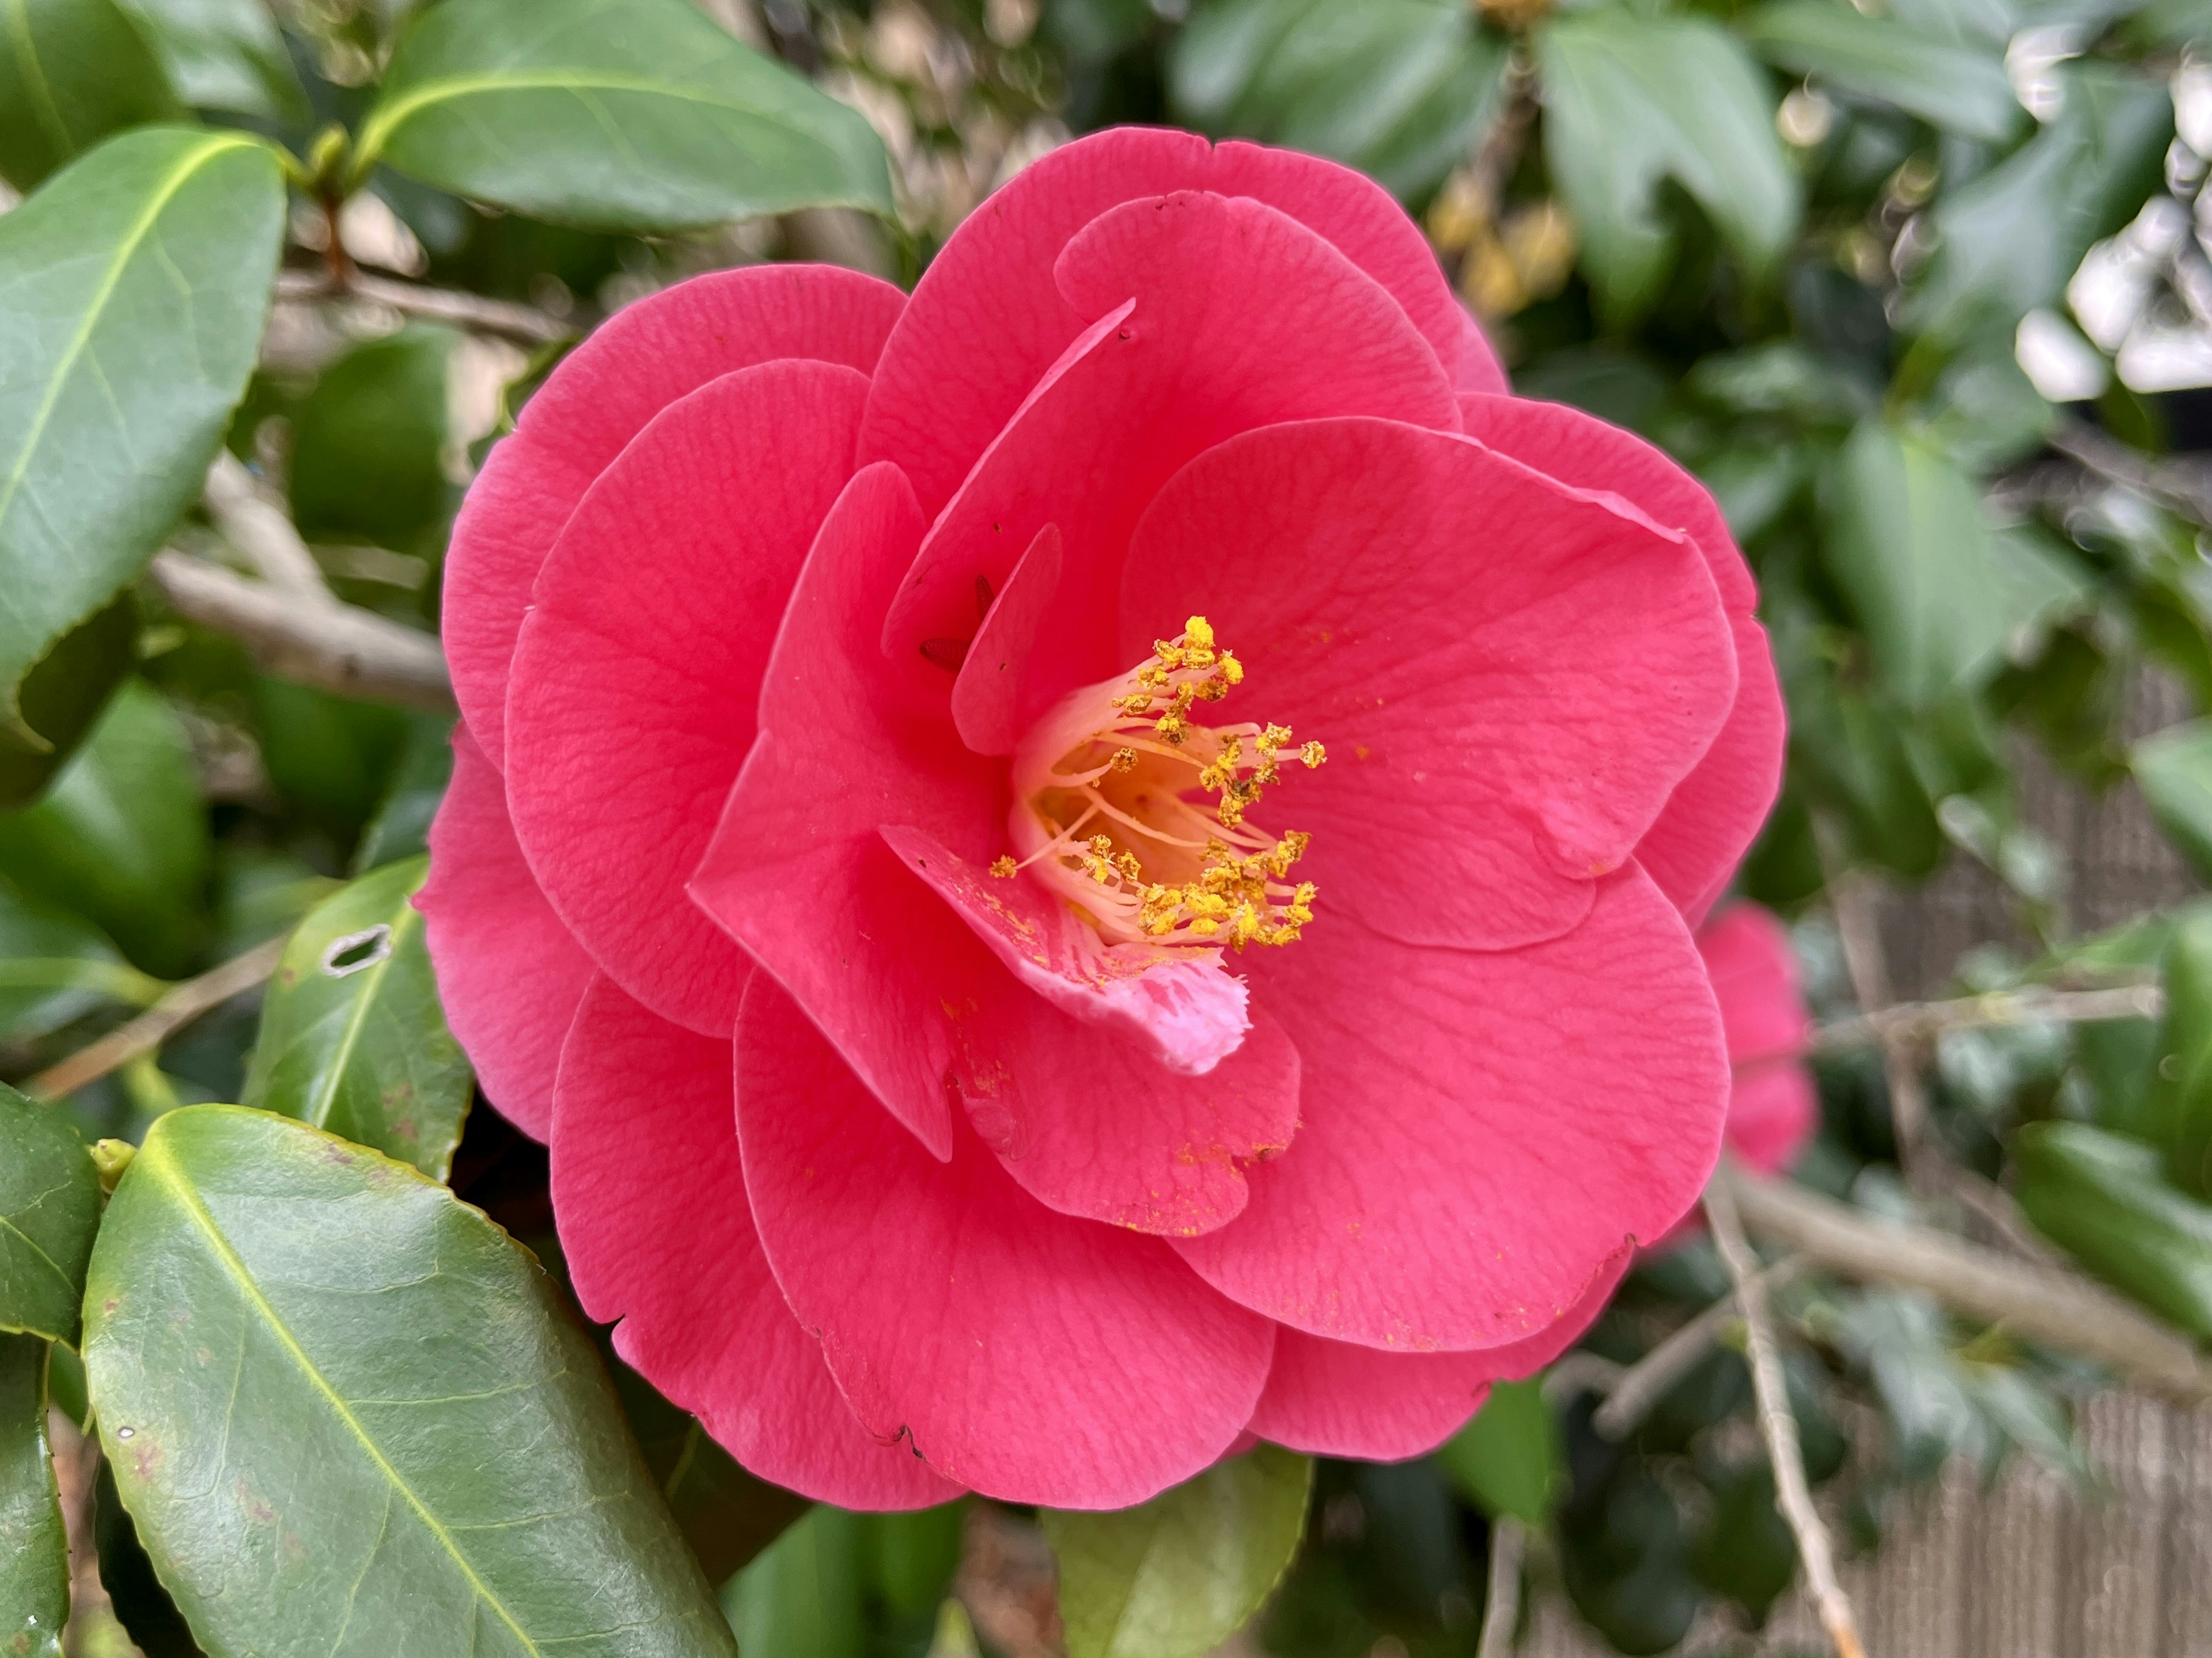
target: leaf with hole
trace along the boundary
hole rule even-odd
[[[446,191],[548,219],[606,230],[675,231],[823,204],[891,212],[888,167],[881,143],[862,117],[740,43],[683,0],[452,0],[422,11],[399,43],[356,146],[357,178],[378,162]]]
[[[205,1649],[273,1658],[459,1658],[470,1654],[518,1658],[735,1658],[727,1628],[640,1456],[592,1350],[536,1260],[482,1215],[409,1167],[289,1119],[235,1107],[196,1105],[161,1116],[118,1182],[90,1269],[84,1354],[103,1448],[147,1552]]]
[[[52,1340],[76,1343],[87,1264],[100,1220],[100,1191],[95,1168],[69,1118],[59,1108],[33,1101],[0,1083],[0,1332],[26,1333]]]
[[[70,160],[123,128],[179,118],[185,113],[149,38],[118,0],[10,0],[0,12],[0,174],[20,191],[28,191]]]
[[[416,1166],[435,1180],[446,1177],[470,1102],[473,1073],[445,1021],[414,896],[428,875],[427,856],[386,865],[345,886],[311,912],[292,935],[264,999],[261,1028],[247,1073],[242,1102],[301,1120]]]
[[[47,1432],[46,1341],[26,1334],[0,1334],[0,1653],[13,1658],[62,1658],[61,1635],[70,1608],[67,1545]]]
[[[1039,1516],[1059,1563],[1061,1611],[1070,1658],[1193,1658],[1219,1645],[1254,1615],[1288,1570],[1302,1536],[1314,1468],[1310,1459],[1264,1443],[1133,1508],[1113,1512],[1041,1511]]]
[[[284,191],[274,151],[245,133],[150,127],[122,134],[79,158],[0,220],[0,723],[34,751],[45,740],[21,726],[21,683],[47,651],[132,580],[195,496],[252,369],[263,333],[284,219]]]

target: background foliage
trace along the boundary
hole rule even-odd
[[[1838,1038],[1819,1057],[1825,1125],[1797,1179],[1869,1214],[1914,1218],[2039,1263],[2057,1253],[2195,1343],[2212,1342],[2212,912],[2191,905],[2099,938],[2069,932],[2061,862],[2021,819],[2019,775],[2032,756],[2094,791],[2138,787],[2179,851],[2212,876],[2212,720],[2129,740],[2124,691],[2154,673],[2212,716],[2212,472],[2169,452],[2204,448],[2212,355],[2212,60],[2204,0],[12,0],[0,17],[0,1651],[78,1652],[660,1651],[845,1655],[1066,1649],[1083,1658],[1184,1658],[1270,1607],[1260,1638],[1281,1656],[1473,1651],[1487,1601],[1520,1580],[1499,1535],[1532,1538],[1526,1569],[1625,1653],[1670,1648],[1701,1613],[1753,1632],[1796,1574],[1733,1323],[1630,1423],[1600,1412],[1622,1372],[1731,1287],[1702,1237],[1644,1260],[1577,1355],[1509,1389],[1435,1458],[1374,1467],[1255,1452],[1124,1515],[1044,1515],[1042,1533],[996,1509],[869,1518],[806,1505],[749,1477],[598,1342],[607,1386],[562,1291],[541,1154],[471,1102],[408,899],[450,759],[434,637],[444,537],[472,465],[558,355],[612,307],[701,269],[774,258],[836,258],[909,282],[982,194],[1070,131],[1164,120],[1319,151],[1367,170],[1415,211],[1527,394],[1574,402],[1662,442],[1708,482],[1757,568],[1792,715],[1788,786],[1742,884],[1790,918],[1823,1015],[1878,999],[1852,920],[1873,880],[1911,885],[1957,859],[1984,865],[2014,900],[2014,926],[1958,964],[1954,990],[2033,1011],[2037,993],[2118,988],[2125,1017],[1960,1018],[1913,1051]],[[1958,1455],[2082,1471],[2069,1406],[2101,1374],[1917,1289],[1808,1270],[1776,1290],[1806,1468],[1852,1548],[1878,1548],[1899,1492]],[[283,1593],[256,1603],[222,1593],[228,1569],[276,1552]],[[348,682],[316,641],[365,640],[387,671]],[[455,1527],[508,1527],[479,1575],[449,1546]],[[360,1582],[321,1574],[362,1528],[378,1540]],[[434,1254],[448,1278],[366,1300]]]

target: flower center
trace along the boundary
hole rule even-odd
[[[1158,641],[1150,658],[1124,676],[1075,691],[1034,726],[1013,758],[1012,833],[1020,857],[1001,856],[991,872],[1009,878],[1024,867],[1073,904],[1109,941],[1205,947],[1290,944],[1312,918],[1316,884],[1286,878],[1310,839],[1297,830],[1276,837],[1253,822],[1251,812],[1290,758],[1316,768],[1327,756],[1317,741],[1294,747],[1291,730],[1275,724],[1203,724],[1199,705],[1220,703],[1244,678],[1243,665],[1218,642],[1206,617],[1193,616],[1176,640]]]

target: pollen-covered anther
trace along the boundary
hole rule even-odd
[[[1156,641],[1150,658],[1118,679],[1075,693],[1039,724],[1015,758],[1013,829],[1024,866],[1063,895],[1110,941],[1211,946],[1290,944],[1314,915],[1315,884],[1287,879],[1310,841],[1303,831],[1276,836],[1254,824],[1250,816],[1293,756],[1311,769],[1326,756],[1320,743],[1298,745],[1290,727],[1273,723],[1210,726],[1194,717],[1199,705],[1220,702],[1247,677],[1244,665],[1220,643],[1205,616],[1191,616],[1176,639]]]

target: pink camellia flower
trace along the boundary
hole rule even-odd
[[[1762,1172],[1778,1173],[1793,1163],[1814,1132],[1819,1114],[1814,1084],[1803,1060],[1810,1047],[1812,1029],[1788,934],[1771,913],[1755,904],[1740,902],[1722,908],[1697,932],[1696,943],[1707,968],[1723,1022],[1733,1077],[1724,1139],[1730,1153]]]
[[[499,1108],[550,1145],[554,1201],[577,1294],[630,1362],[762,1475],[848,1507],[916,1506],[963,1489],[1066,1508],[1130,1504],[1200,1470],[1250,1434],[1300,1449],[1385,1459],[1422,1452],[1579,1333],[1631,1258],[1692,1201],[1717,1154],[1729,1081],[1720,1021],[1691,935],[1770,805],[1783,721],[1751,579],[1706,493],[1648,445],[1573,410],[1514,398],[1413,224],[1358,174],[1308,157],[1157,131],[1116,131],[1057,150],[982,204],[941,252],[912,296],[846,270],[780,265],[702,276],[623,311],[563,363],[492,455],[455,529],[445,630],[465,722],[422,906],[450,1017]]]

